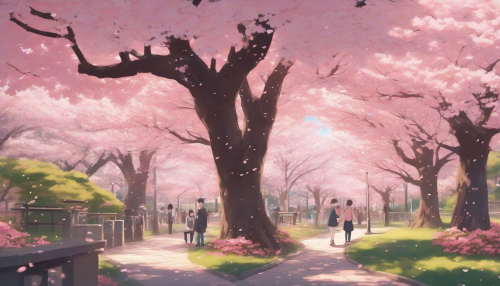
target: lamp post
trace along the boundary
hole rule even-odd
[[[408,187],[407,183],[404,184],[405,198],[404,202],[405,204],[404,211],[407,212],[408,210]]]
[[[371,226],[370,209],[370,204],[369,189],[368,176],[368,172],[366,172],[366,197],[367,203],[366,201],[367,209],[367,232],[366,230],[365,234],[371,234]]]
[[[157,169],[155,166],[154,171],[154,193],[153,212],[153,233],[157,234],[159,231],[158,221],[157,214]]]
[[[114,184],[116,183],[112,182],[111,183],[112,188],[111,191],[114,195],[115,194],[114,189]]]

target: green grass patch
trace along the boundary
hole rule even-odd
[[[101,275],[109,277],[116,281],[121,275],[121,270],[110,262],[106,260],[101,256],[99,256],[99,275]]]
[[[480,255],[460,255],[444,252],[442,247],[438,245],[432,245],[433,233],[444,230],[449,225],[445,225],[441,230],[424,228],[417,229],[401,228],[390,230],[386,232],[363,237],[360,241],[348,247],[346,251],[348,257],[371,269],[404,276],[432,286],[437,285],[500,285],[500,257]]]
[[[299,250],[302,244],[298,243],[298,244],[283,249],[280,255],[267,257],[258,255],[254,256],[247,256],[229,255],[221,256],[207,255],[207,253],[214,251],[210,249],[194,247],[188,249],[188,257],[191,262],[221,272],[227,273],[232,275],[236,275],[255,268],[263,266],[287,255],[295,252]],[[319,234],[329,232],[325,224],[317,228],[310,224],[303,224],[301,225],[289,226],[281,228],[283,230],[289,233],[291,238],[297,241],[299,241],[313,237]],[[219,226],[208,226],[205,239],[205,243],[208,244],[213,238],[218,237],[220,229]]]
[[[181,223],[174,223],[172,227],[172,232],[174,233],[183,232],[185,227],[185,224]],[[159,233],[158,235],[168,234],[168,225],[164,224],[159,226]],[[148,230],[144,232],[144,237],[147,237],[155,235],[151,230]]]

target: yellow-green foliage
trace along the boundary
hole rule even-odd
[[[500,152],[490,152],[487,163],[487,175],[488,179],[494,179],[495,175],[500,175]]]
[[[448,199],[445,207],[444,208],[445,210],[452,211],[454,208],[456,204],[457,198],[457,194],[455,193]]]
[[[69,206],[62,203],[65,199],[89,201],[87,205],[91,212],[120,212],[124,209],[124,205],[112,194],[100,188],[88,179],[87,175],[80,172],[74,171],[67,172],[60,170],[55,164],[39,161],[0,157],[0,179],[6,184],[10,184],[19,188],[18,192],[20,202],[35,200],[34,205],[63,206]]]

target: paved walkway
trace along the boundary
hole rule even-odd
[[[273,268],[240,281],[233,283],[205,271],[203,267],[193,264],[187,259],[187,248],[184,244],[182,233],[176,234],[151,237],[142,242],[128,244],[124,247],[107,250],[106,256],[121,264],[120,268],[127,269],[128,276],[138,281],[145,286],[176,285],[196,286],[207,285],[235,285],[242,286],[253,285],[257,286],[276,285],[285,285],[289,286],[300,285],[344,285],[355,286],[390,285],[405,286],[409,284],[393,282],[388,278],[372,275],[345,260],[343,252],[344,231],[336,234],[337,247],[329,247],[329,234],[325,233],[303,241],[306,247],[306,251],[299,255]],[[364,229],[356,229],[352,235],[352,240],[364,235]],[[373,229],[375,233],[379,229]]]

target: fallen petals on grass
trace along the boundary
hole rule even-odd
[[[460,230],[455,227],[446,230],[442,232],[435,233],[434,236],[433,244],[443,246],[445,252],[456,253],[464,255],[476,254],[491,255],[500,255],[500,224],[491,221],[491,227],[488,231],[478,230],[469,232],[464,230]]]
[[[117,282],[115,282],[109,277],[104,276],[102,275],[98,275],[98,285],[101,286],[116,286],[117,284]]]
[[[240,256],[257,255],[264,256],[273,254],[277,255],[281,254],[281,249],[275,252],[267,248],[263,248],[260,243],[255,243],[250,240],[247,240],[243,237],[240,237],[232,239],[215,239],[211,241],[211,243],[207,244],[208,249],[214,250],[206,254],[219,256],[231,254],[235,254]],[[285,246],[292,245],[296,243],[294,240],[289,237],[289,234],[283,231],[277,230],[275,237],[277,242],[282,244]]]

